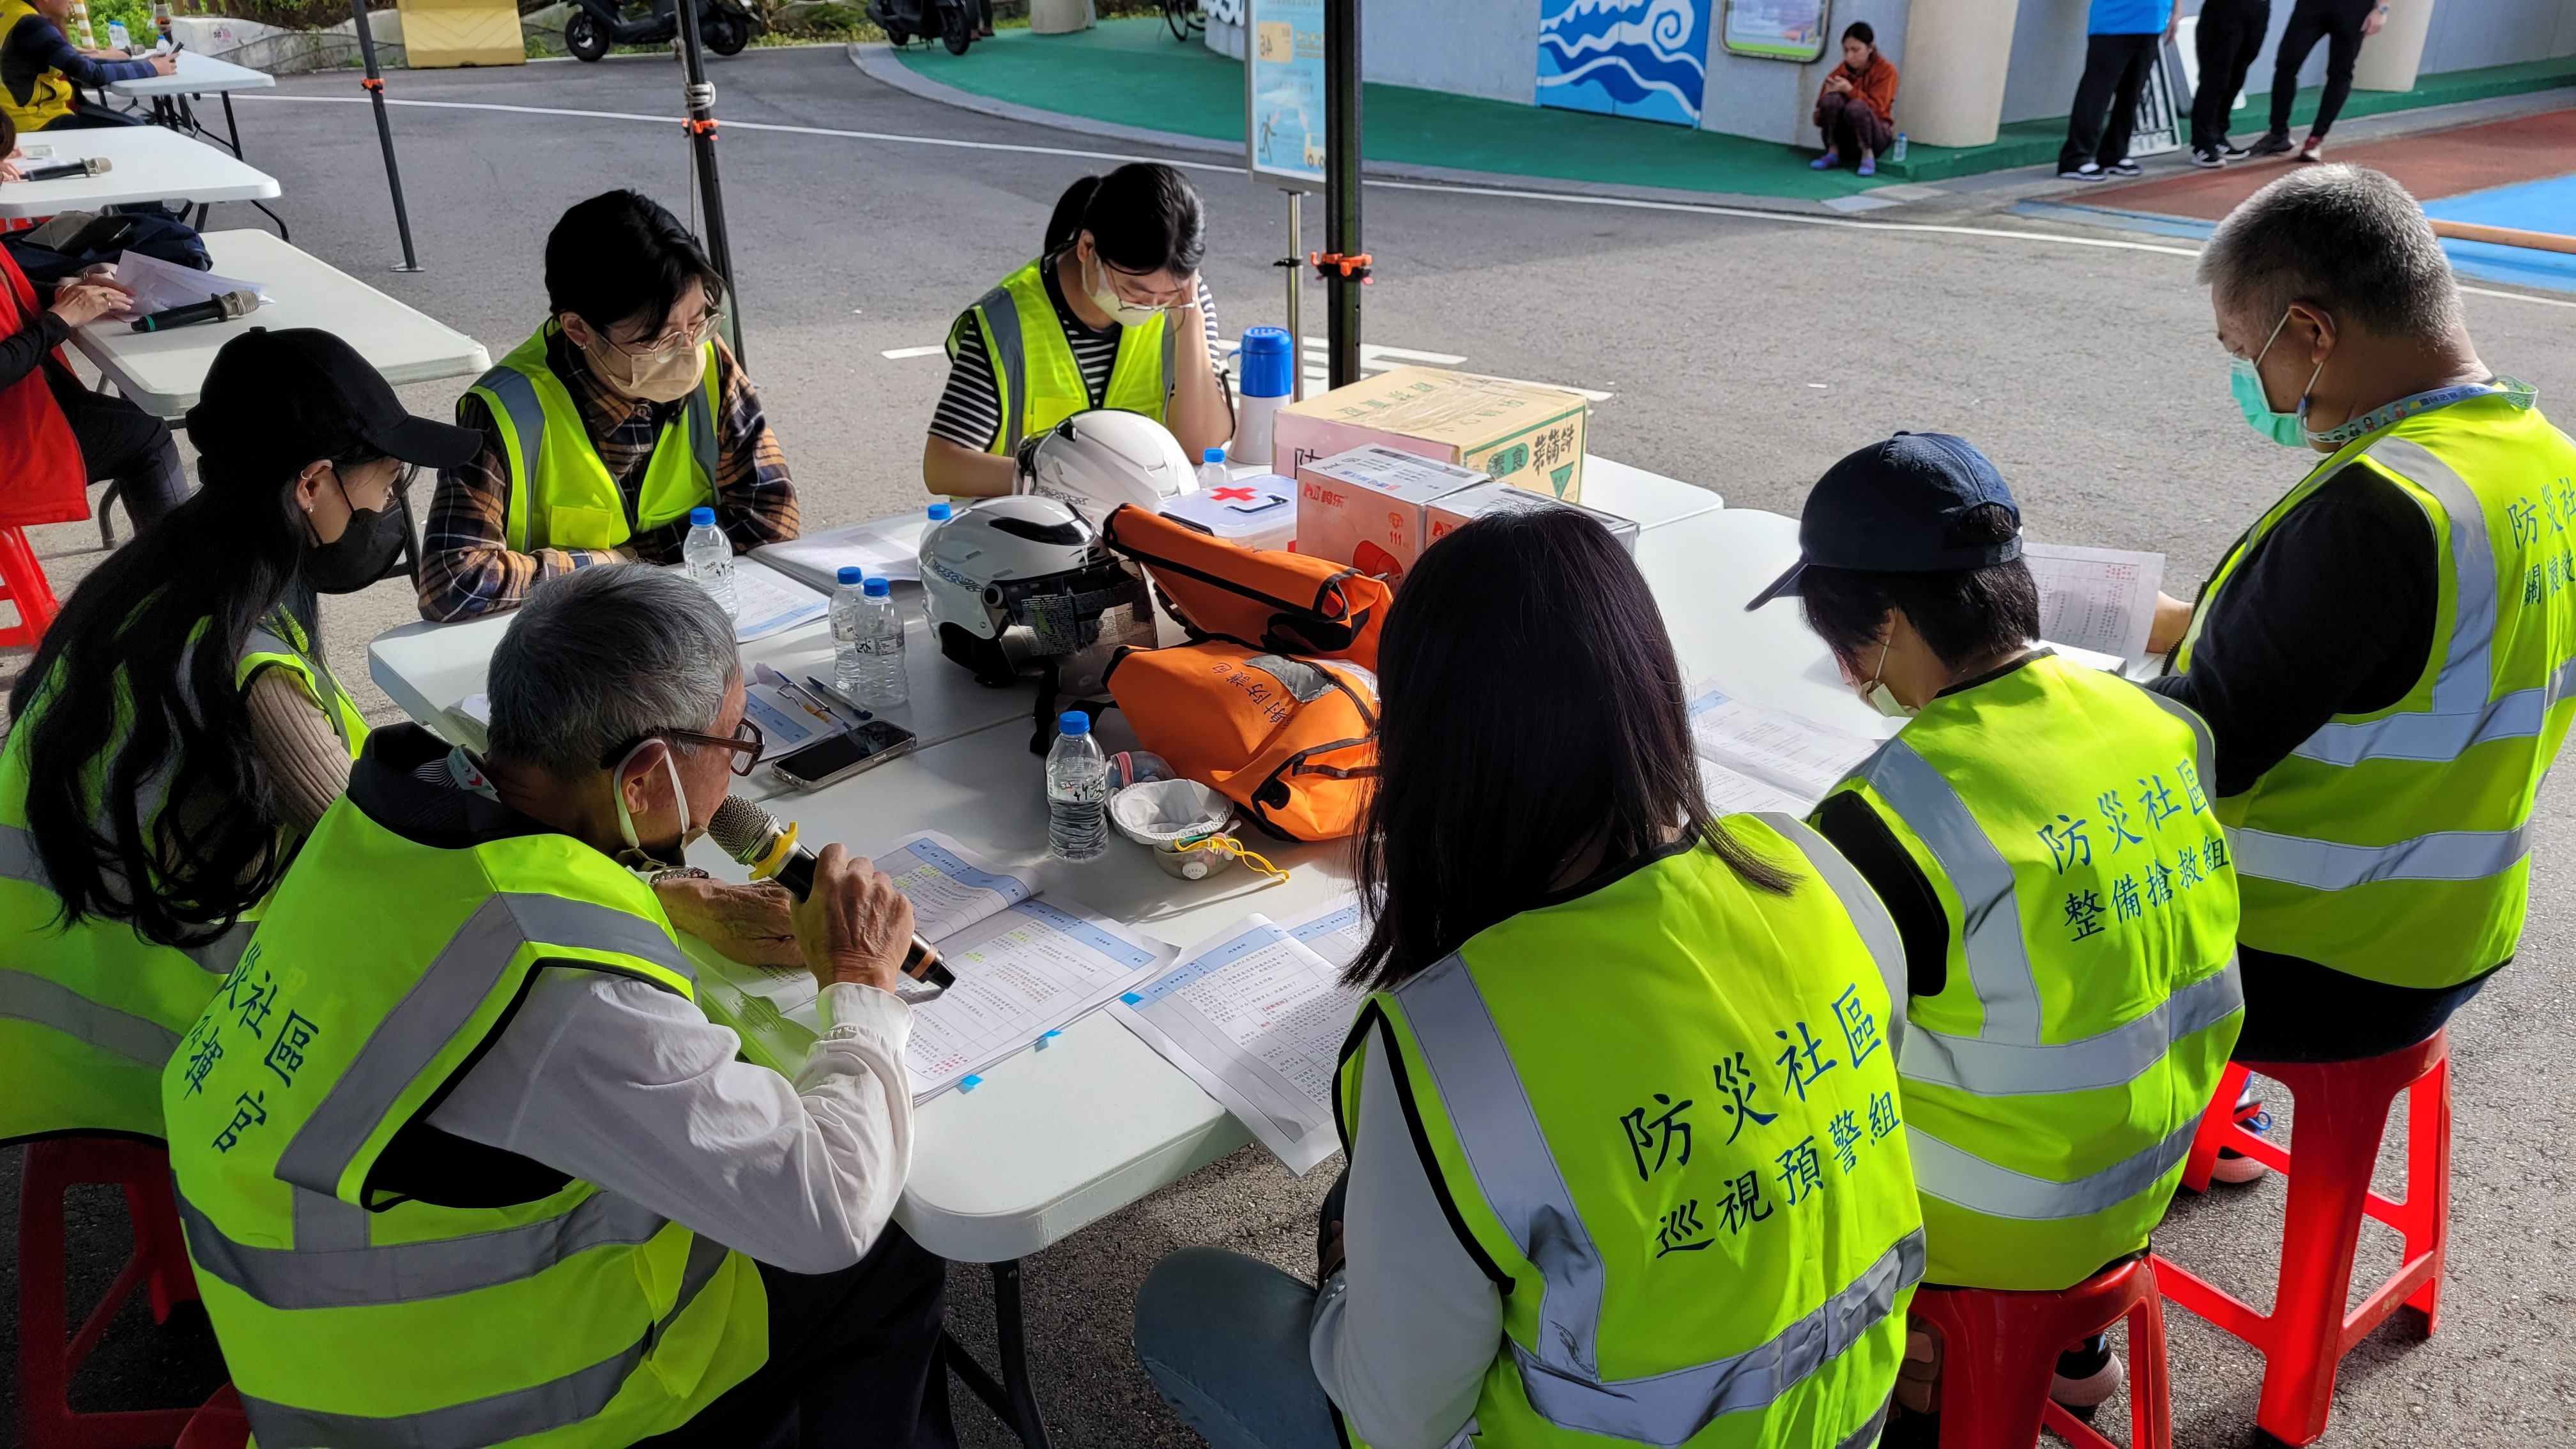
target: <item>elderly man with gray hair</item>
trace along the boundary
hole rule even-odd
[[[670,872],[756,751],[730,622],[699,588],[671,572],[629,564],[579,570],[542,585],[512,622],[491,663],[491,748],[480,758],[407,724],[376,732],[163,1085],[189,1252],[254,1434],[267,1447],[474,1446],[533,1439],[587,1445],[955,1445],[939,1351],[944,1269],[889,1220],[909,1170],[912,1119],[904,1063],[910,1008],[893,992],[912,932],[911,909],[889,879],[835,844],[822,851],[807,900]],[[794,1079],[739,1060],[736,1035],[706,1018],[677,928],[748,964],[810,971],[820,984],[821,1035]]]
[[[2576,712],[2576,446],[2538,411],[2532,388],[2490,370],[2472,344],[2448,261],[2415,199],[2383,173],[2322,164],[2290,173],[2249,198],[2219,225],[2199,261],[2240,409],[2257,432],[2303,455],[2304,477],[2258,518],[2217,566],[2194,605],[2161,599],[2153,647],[2171,654],[2158,690],[2194,708],[2215,734],[2215,779],[2189,782],[2169,803],[2218,812],[2239,881],[2245,1024],[2235,1054],[2242,1061],[2338,1061],[2381,1055],[2425,1041],[2515,953],[2529,893],[2528,831],[2535,794]]]

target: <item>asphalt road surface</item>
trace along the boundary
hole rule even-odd
[[[1367,189],[1367,335],[1374,344],[1459,356],[1469,369],[1606,391],[1591,421],[1593,451],[1718,489],[1730,504],[1794,511],[1811,481],[1839,455],[1900,427],[1961,432],[1999,462],[2038,537],[2167,553],[2170,589],[2185,591],[2304,465],[2242,426],[2185,245],[2080,232],[2000,214],[2013,192],[1977,192],[1859,218],[1795,220],[1376,183]],[[713,66],[748,359],[795,472],[809,528],[878,515],[922,500],[915,462],[944,363],[882,353],[935,345],[962,304],[1034,252],[1051,203],[1072,178],[1135,154],[1135,147],[950,110],[867,81],[837,48],[758,52]],[[377,151],[354,77],[298,78],[238,105],[250,160],[279,177],[297,244],[505,352],[542,319],[541,241],[564,205],[609,186],[635,186],[688,214],[690,193],[675,66],[644,58],[490,71],[396,73],[394,120],[424,274],[389,274],[397,249]],[[2328,1442],[2337,1446],[2516,1445],[2560,1440],[2576,1396],[2569,1322],[2576,1205],[2570,1182],[2571,821],[2563,786],[2540,809],[2531,920],[2518,961],[2457,1019],[2454,1209],[2441,1334],[2421,1343],[2401,1314],[2347,1360]],[[1032,1358],[1061,1445],[1194,1445],[1136,1369],[1128,1344],[1132,1293],[1158,1255],[1183,1244],[1219,1243],[1308,1272],[1312,1216],[1330,1167],[1300,1181],[1252,1148],[1053,1247],[1027,1264]],[[1211,216],[1207,274],[1227,330],[1281,321],[1282,198],[1203,153],[1174,155],[1193,164]],[[2159,1245],[2259,1303],[2267,1301],[2284,1191],[2278,1180],[2178,1204]],[[2250,1443],[2259,1360],[2179,1310],[2171,1314],[2176,1444],[2194,1449]],[[201,1321],[157,1331],[130,1311],[79,1396],[93,1407],[192,1402],[221,1381]],[[2471,295],[2466,312],[2488,363],[2533,384],[2563,423],[2576,414],[2576,312],[2563,302]],[[379,721],[395,713],[366,680],[364,640],[413,616],[400,586],[386,586],[326,607],[331,662]],[[89,1244],[76,1279],[93,1291],[111,1273],[122,1214],[102,1194],[80,1200]],[[35,534],[59,590],[95,561],[95,530],[64,524]],[[955,1270],[952,1320],[970,1343],[990,1345],[982,1272]],[[1008,1442],[980,1407],[960,1402],[960,1432],[971,1446]],[[2394,1265],[2395,1235],[2364,1232],[2363,1277]],[[444,412],[462,380],[404,389],[417,411]],[[13,1227],[17,1153],[0,1156],[0,1233]],[[209,227],[259,225],[247,207],[226,205]],[[0,1254],[0,1302],[14,1297],[14,1255]],[[0,1311],[0,1355],[14,1357],[14,1315]]]

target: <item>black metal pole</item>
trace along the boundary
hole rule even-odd
[[[714,117],[715,89],[706,79],[696,0],[676,0],[681,63],[684,71],[684,98],[694,166],[704,217],[704,241],[711,261],[725,281],[729,342],[739,362],[744,354],[740,297],[732,264],[715,147],[717,123]]]
[[[364,87],[370,93],[404,259],[395,270],[403,272],[421,272],[416,258],[399,171],[378,62],[365,0],[351,0],[355,30],[365,70]]]
[[[1359,0],[1325,0],[1326,139],[1326,251],[1345,260],[1324,270],[1327,292],[1329,385],[1337,388],[1358,381],[1360,374],[1361,300],[1366,264],[1349,260],[1365,257],[1361,224],[1361,76]]]

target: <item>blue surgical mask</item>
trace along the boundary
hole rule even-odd
[[[2294,412],[2274,411],[2268,400],[2257,368],[2286,325],[2289,315],[2286,310],[2262,350],[2252,359],[2233,359],[2230,390],[2250,427],[2284,447],[2307,447],[2310,440],[2304,421],[2308,405],[2308,392],[2304,389]],[[2321,361],[2306,385],[2310,390],[2323,367]]]

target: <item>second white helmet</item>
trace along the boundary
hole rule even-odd
[[[1106,409],[1075,413],[1039,438],[1028,450],[1022,490],[1067,502],[1095,523],[1119,505],[1132,503],[1151,510],[1197,486],[1195,467],[1173,435],[1160,423],[1139,413]]]

